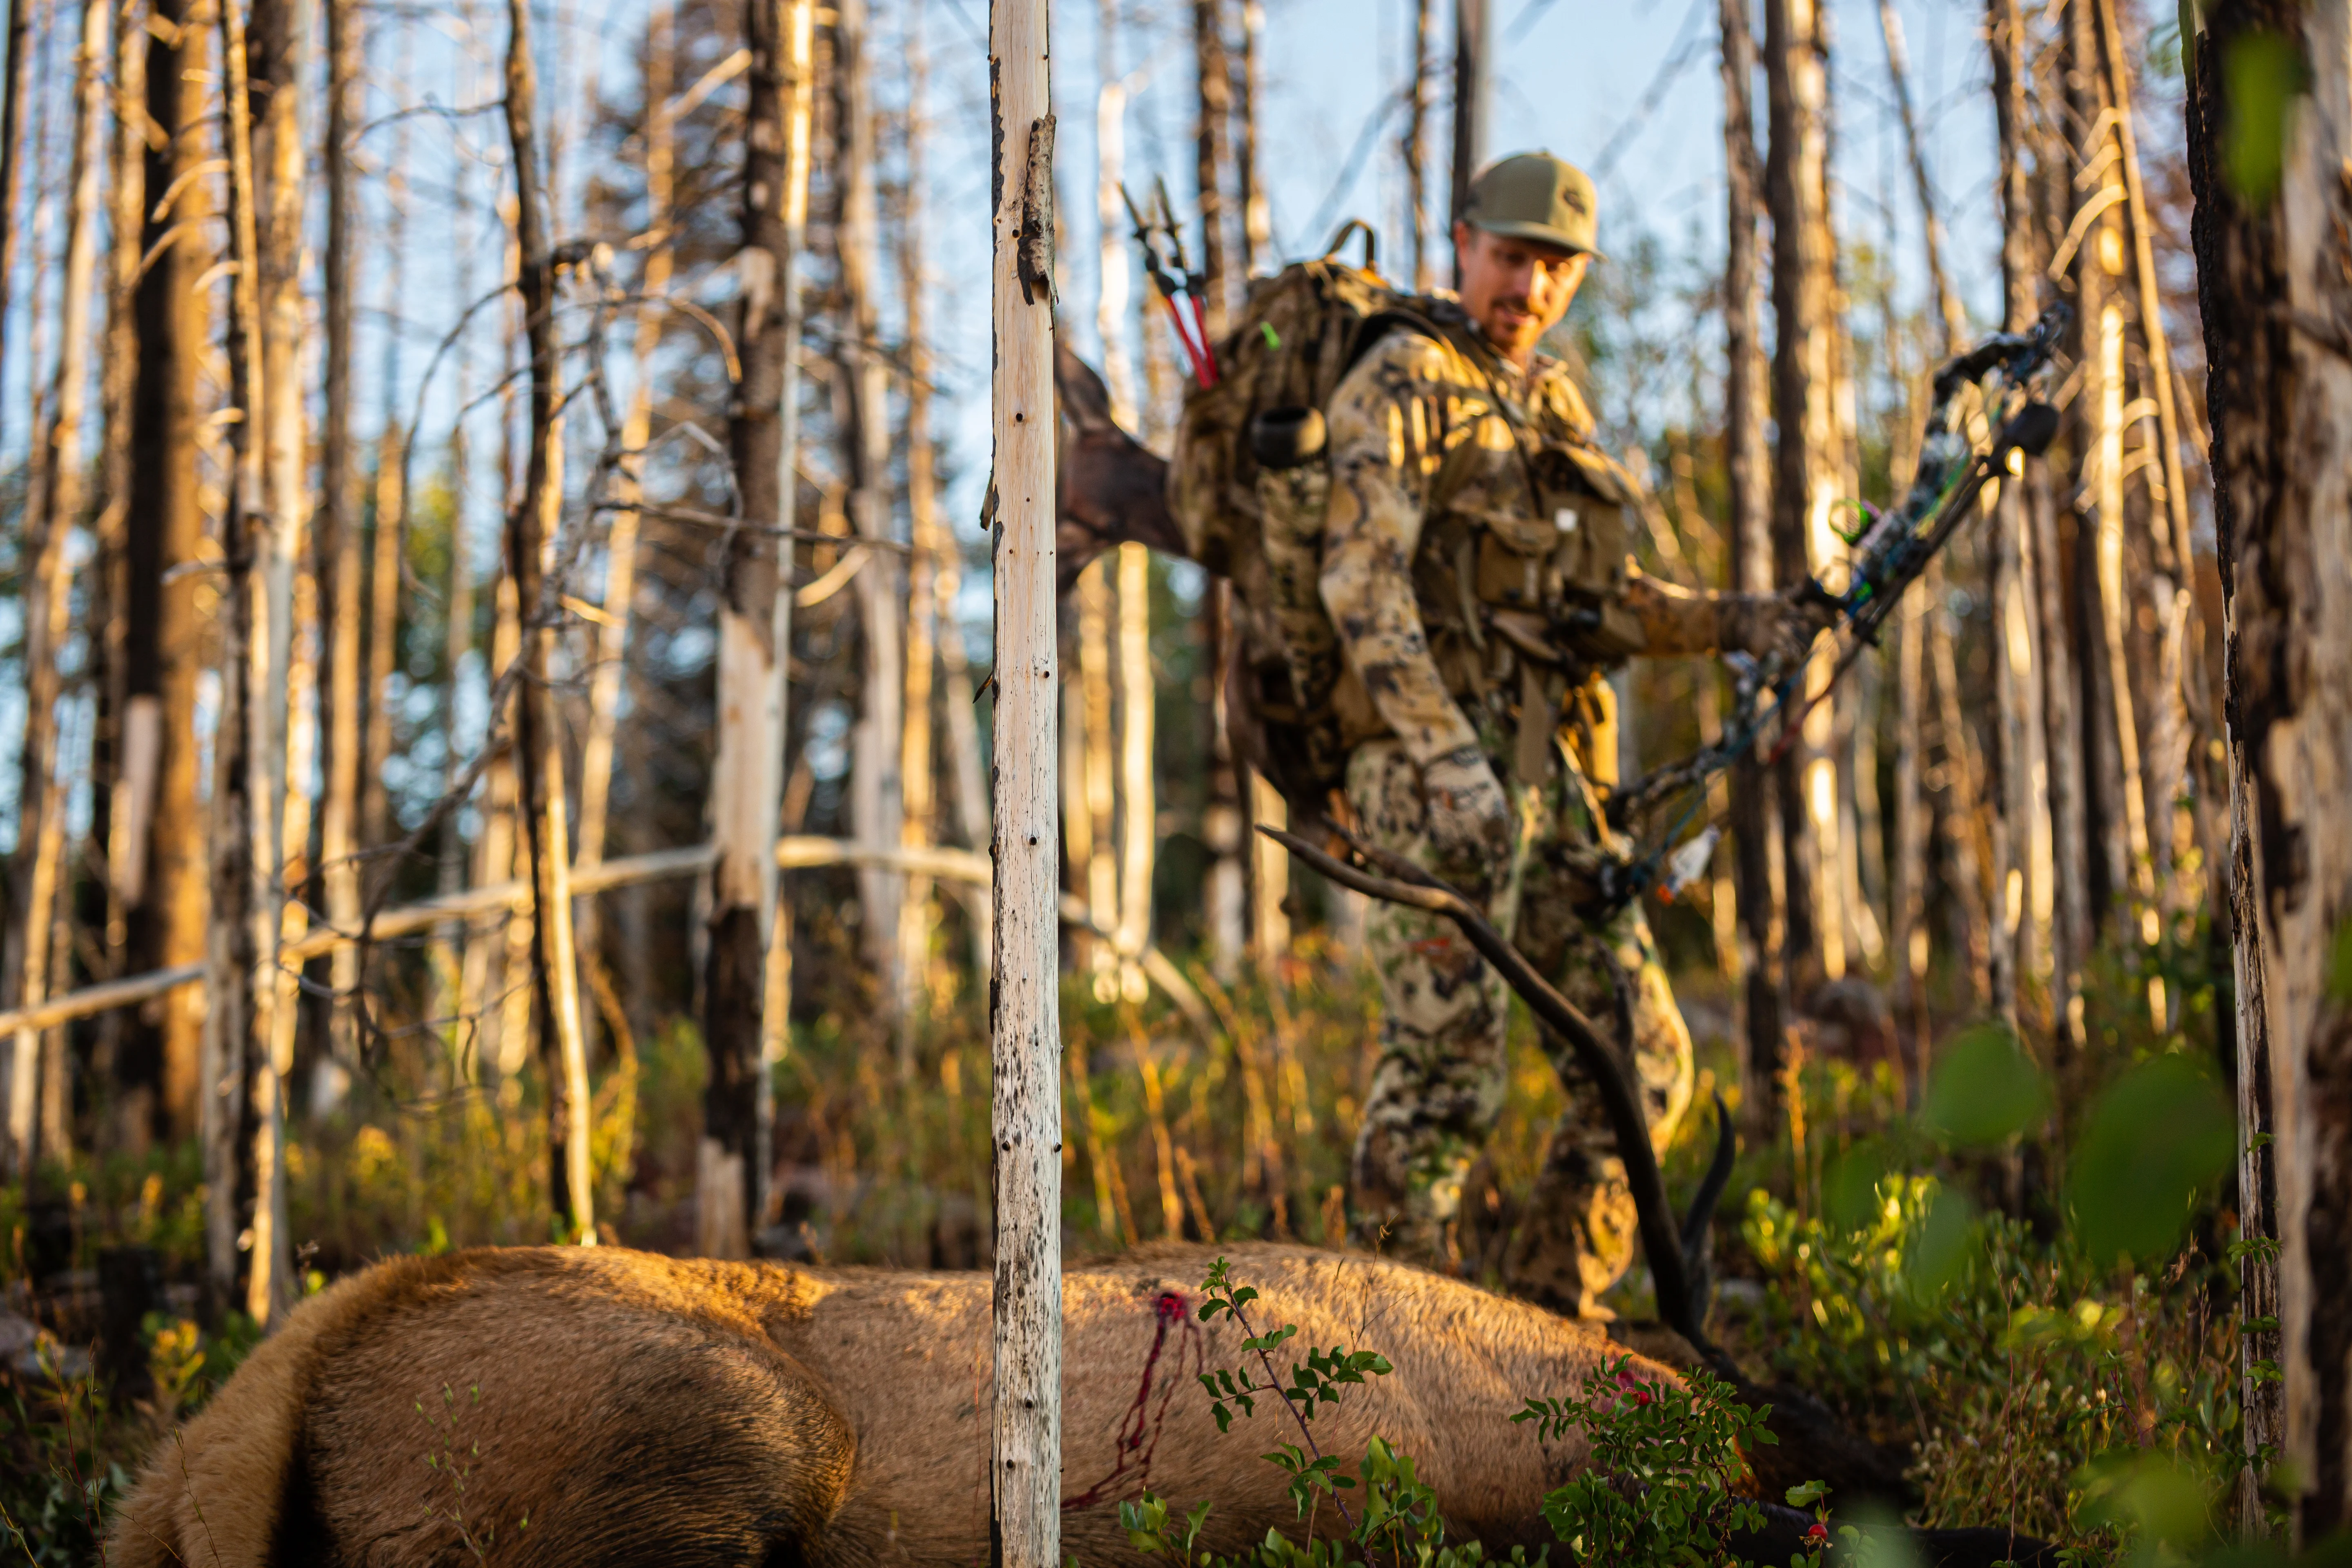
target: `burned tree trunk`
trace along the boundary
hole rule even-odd
[[[779,641],[778,600],[790,601],[791,540],[745,531],[734,534],[721,580],[718,683],[719,726],[711,806],[716,858],[711,877],[704,992],[706,1047],[710,1067],[698,1170],[698,1243],[705,1256],[745,1258],[759,1201],[761,1106],[767,1093],[762,1056],[765,954],[774,910],[784,739],[778,666],[790,657]],[[768,528],[783,514],[782,489],[795,481],[782,455],[784,366],[793,350],[785,296],[793,284],[785,223],[789,194],[788,102],[793,89],[788,0],[751,0],[745,15],[751,51],[741,226],[748,279],[739,331],[743,373],[730,419],[730,447],[745,515]]]
[[[1833,260],[1827,207],[1826,59],[1815,0],[1766,0],[1765,64],[1770,133],[1765,169],[1766,197],[1772,221],[1772,300],[1777,324],[1771,385],[1778,434],[1770,519],[1776,578],[1797,581],[1813,569],[1813,533],[1829,523],[1838,479],[1832,396],[1834,334],[1830,319]],[[1822,773],[1834,765],[1823,750],[1833,716],[1825,700],[1809,716],[1804,736],[1780,765],[1776,778],[1781,830],[1785,910],[1783,951],[1790,955],[1792,988],[1801,992],[1822,980],[1821,822],[1835,791],[1822,787]],[[1827,669],[1819,665],[1806,683],[1809,696]]]
[[[23,174],[26,114],[34,42],[32,32],[34,0],[8,0],[5,55],[5,83],[0,83],[0,350],[5,350],[10,284],[15,275],[21,235],[16,218]]]
[[[1233,114],[1232,78],[1226,46],[1227,0],[1192,0],[1192,35],[1196,69],[1195,176],[1201,233],[1201,263],[1208,334],[1213,342],[1223,335],[1226,324],[1229,255],[1224,189],[1225,171],[1230,164]]]
[[[327,111],[322,159],[327,190],[328,230],[324,266],[324,418],[320,437],[321,500],[313,538],[313,569],[327,673],[318,704],[326,785],[319,839],[328,914],[338,929],[354,929],[361,911],[358,820],[362,756],[361,700],[362,611],[358,481],[352,431],[352,289],[357,210],[350,148],[362,46],[356,0],[326,0]],[[360,954],[357,947],[338,948],[331,965],[332,998],[329,1043],[333,1054],[348,1058]]]
[[[1774,584],[1769,477],[1764,436],[1766,394],[1759,340],[1758,177],[1752,92],[1757,51],[1748,0],[1722,0],[1720,19],[1728,237],[1724,288],[1726,331],[1726,458],[1728,480],[1730,590],[1769,593]],[[1752,757],[1741,760],[1734,774],[1731,800],[1747,1031],[1742,1064],[1746,1104],[1772,1105],[1787,1018],[1785,914],[1773,866],[1779,828],[1771,773]]]
[[[208,188],[194,172],[211,153],[203,81],[211,61],[208,30],[192,20],[190,0],[154,0],[145,40],[145,119],[154,134],[143,146],[144,185],[158,200],[144,213],[134,254],[148,258],[134,288],[136,348],[124,523],[121,763],[117,814],[118,879],[124,909],[124,971],[134,973],[200,962],[206,952],[206,879],[194,719],[203,635],[196,601],[201,580],[184,569],[195,564],[205,521],[199,498],[197,373],[210,340],[208,300],[194,286],[204,269]],[[152,1095],[158,1136],[185,1137],[197,1131],[198,1059],[205,1024],[204,994],[191,988],[144,1004],[128,1021],[117,1058],[125,1080]]]
[[[1412,28],[1412,71],[1406,123],[1398,150],[1404,166],[1411,282],[1415,292],[1425,294],[1435,285],[1430,241],[1427,184],[1429,169],[1428,127],[1433,104],[1433,84],[1435,37],[1435,0],[1415,0]]]
[[[2194,56],[2189,133],[2201,313],[2207,350],[2217,533],[2228,620],[2226,692],[2231,796],[2241,1212],[2244,1236],[2275,1240],[2275,1262],[2250,1258],[2245,1318],[2277,1324],[2244,1335],[2247,1475],[2241,1500],[2259,1520],[2257,1455],[2276,1453],[2275,1477],[2290,1478],[2290,1531],[2307,1544],[2352,1522],[2352,1015],[2340,979],[2352,894],[2352,834],[2346,785],[2352,768],[2352,205],[2340,174],[2352,149],[2352,47],[2344,9],[2277,0],[2228,0],[2210,8]],[[2224,146],[2225,126],[2270,127],[2276,162]],[[2268,61],[2268,71],[2231,68],[2242,60]],[[2278,1382],[2256,1376],[2266,1362],[2284,1374]]]
[[[246,19],[242,0],[226,0],[219,9],[224,64],[223,100],[230,190],[229,242],[236,265],[230,290],[230,395],[243,416],[230,424],[234,472],[223,535],[227,576],[222,597],[220,700],[210,837],[213,873],[203,1126],[207,1195],[207,1280],[215,1311],[241,1300],[247,1312],[264,1319],[279,1294],[274,1284],[279,1248],[258,1246],[267,1235],[257,1168],[269,1137],[276,1086],[268,1077],[269,1017],[276,981],[284,773],[284,661],[276,636],[291,616],[280,613],[282,583],[290,593],[290,552],[281,521],[268,513],[261,410],[267,406],[257,191]]]

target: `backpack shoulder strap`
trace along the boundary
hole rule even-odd
[[[1497,412],[1512,430],[1525,464],[1524,444],[1517,439],[1525,428],[1524,418],[1514,402],[1496,385],[1490,361],[1493,352],[1463,324],[1424,308],[1422,299],[1408,298],[1364,318],[1350,348],[1345,370],[1350,370],[1392,331],[1406,331],[1456,350],[1478,371]],[[1432,481],[1425,508],[1430,514],[1443,510],[1468,480],[1474,444],[1465,439],[1447,452]],[[1535,486],[1530,473],[1528,479],[1531,495]]]

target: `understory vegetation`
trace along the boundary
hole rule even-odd
[[[2190,1552],[2237,1535],[2242,1446],[2236,1240],[2227,1178],[2231,1122],[2207,1047],[2216,999],[2188,931],[2172,960],[2176,1029],[2152,1032],[2137,970],[2089,999],[2081,1044],[2063,1052],[1996,1026],[1949,1026],[1923,1074],[1898,1058],[1856,1064],[1828,1030],[1800,1034],[1769,1124],[1743,1106],[1717,984],[1704,973],[1681,980],[1702,1056],[1697,1105],[1720,1089],[1743,1133],[1738,1166],[1716,1225],[1717,1336],[1752,1375],[1809,1391],[1864,1436],[1910,1453],[1918,1524],[2007,1526],[2099,1563]],[[1330,951],[1305,945],[1279,973],[1229,989],[1191,969],[1213,1026],[1204,1032],[1168,1002],[1098,1004],[1075,983],[1066,998],[1065,1238],[1073,1257],[1167,1237],[1339,1243],[1347,1161],[1378,1040],[1371,980]],[[201,1194],[192,1150],[56,1169],[0,1196],[13,1324],[0,1416],[0,1500],[16,1545],[37,1564],[91,1562],[104,1516],[149,1448],[223,1383],[254,1337],[236,1313],[201,1314]],[[831,1263],[979,1268],[988,1261],[987,1050],[965,1007],[945,1006],[901,1058],[848,996],[817,998],[782,1071],[783,1209],[761,1235],[767,1254]],[[541,1240],[520,1224],[545,1180],[542,1127],[525,1082],[463,1082],[423,1048],[357,1086],[338,1116],[303,1126],[290,1159],[296,1232],[310,1287],[386,1253]],[[691,1026],[675,1022],[645,1041],[616,1037],[597,1086],[596,1167],[608,1241],[687,1250],[704,1054]],[[1465,1270],[1491,1283],[1561,1097],[1525,1018],[1514,1033],[1509,1109],[1467,1194],[1456,1241]],[[110,1247],[159,1253],[167,1289],[128,1350],[101,1343],[97,1270]],[[1428,1563],[1443,1538],[1411,1521],[1412,1458],[1372,1455],[1356,1472],[1410,1535],[1362,1553]],[[1685,1116],[1666,1159],[1670,1189],[1685,1204],[1714,1144],[1712,1113]],[[1749,1420],[1696,1382],[1676,1408],[1743,1439]],[[1612,1300],[1628,1321],[1652,1316],[1639,1267]],[[1581,1561],[1672,1562],[1629,1539]],[[1594,1420],[1608,1391],[1523,1390],[1531,1398],[1577,1397]],[[1140,1530],[1174,1541],[1189,1499]]]

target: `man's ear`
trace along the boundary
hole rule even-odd
[[[1474,243],[1476,231],[1466,221],[1456,219],[1452,225],[1452,239],[1457,259],[1467,258]]]

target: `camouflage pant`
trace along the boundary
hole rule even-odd
[[[1467,1173],[1504,1109],[1507,988],[1444,917],[1375,902],[1366,923],[1367,950],[1383,993],[1382,1047],[1354,1153],[1351,1193],[1359,1237],[1369,1243],[1385,1231],[1385,1250],[1445,1267],[1460,1263],[1455,1224]],[[1637,901],[1597,927],[1574,910],[1591,897],[1590,872],[1612,850],[1582,782],[1555,767],[1551,783],[1536,790],[1512,784],[1522,821],[1513,861],[1481,888],[1490,916],[1570,1000],[1608,1029],[1625,985],[1633,1026],[1634,1068],[1655,1144],[1663,1149],[1693,1096],[1693,1047]],[[1506,1260],[1507,1281],[1514,1292],[1564,1312],[1605,1316],[1596,1300],[1631,1264],[1637,1235],[1633,1205],[1600,1094],[1564,1041],[1545,1030],[1544,1044],[1569,1099]],[[1419,772],[1395,742],[1375,742],[1351,753],[1347,780],[1348,799],[1369,840],[1460,882],[1460,869],[1435,864],[1425,831]]]

